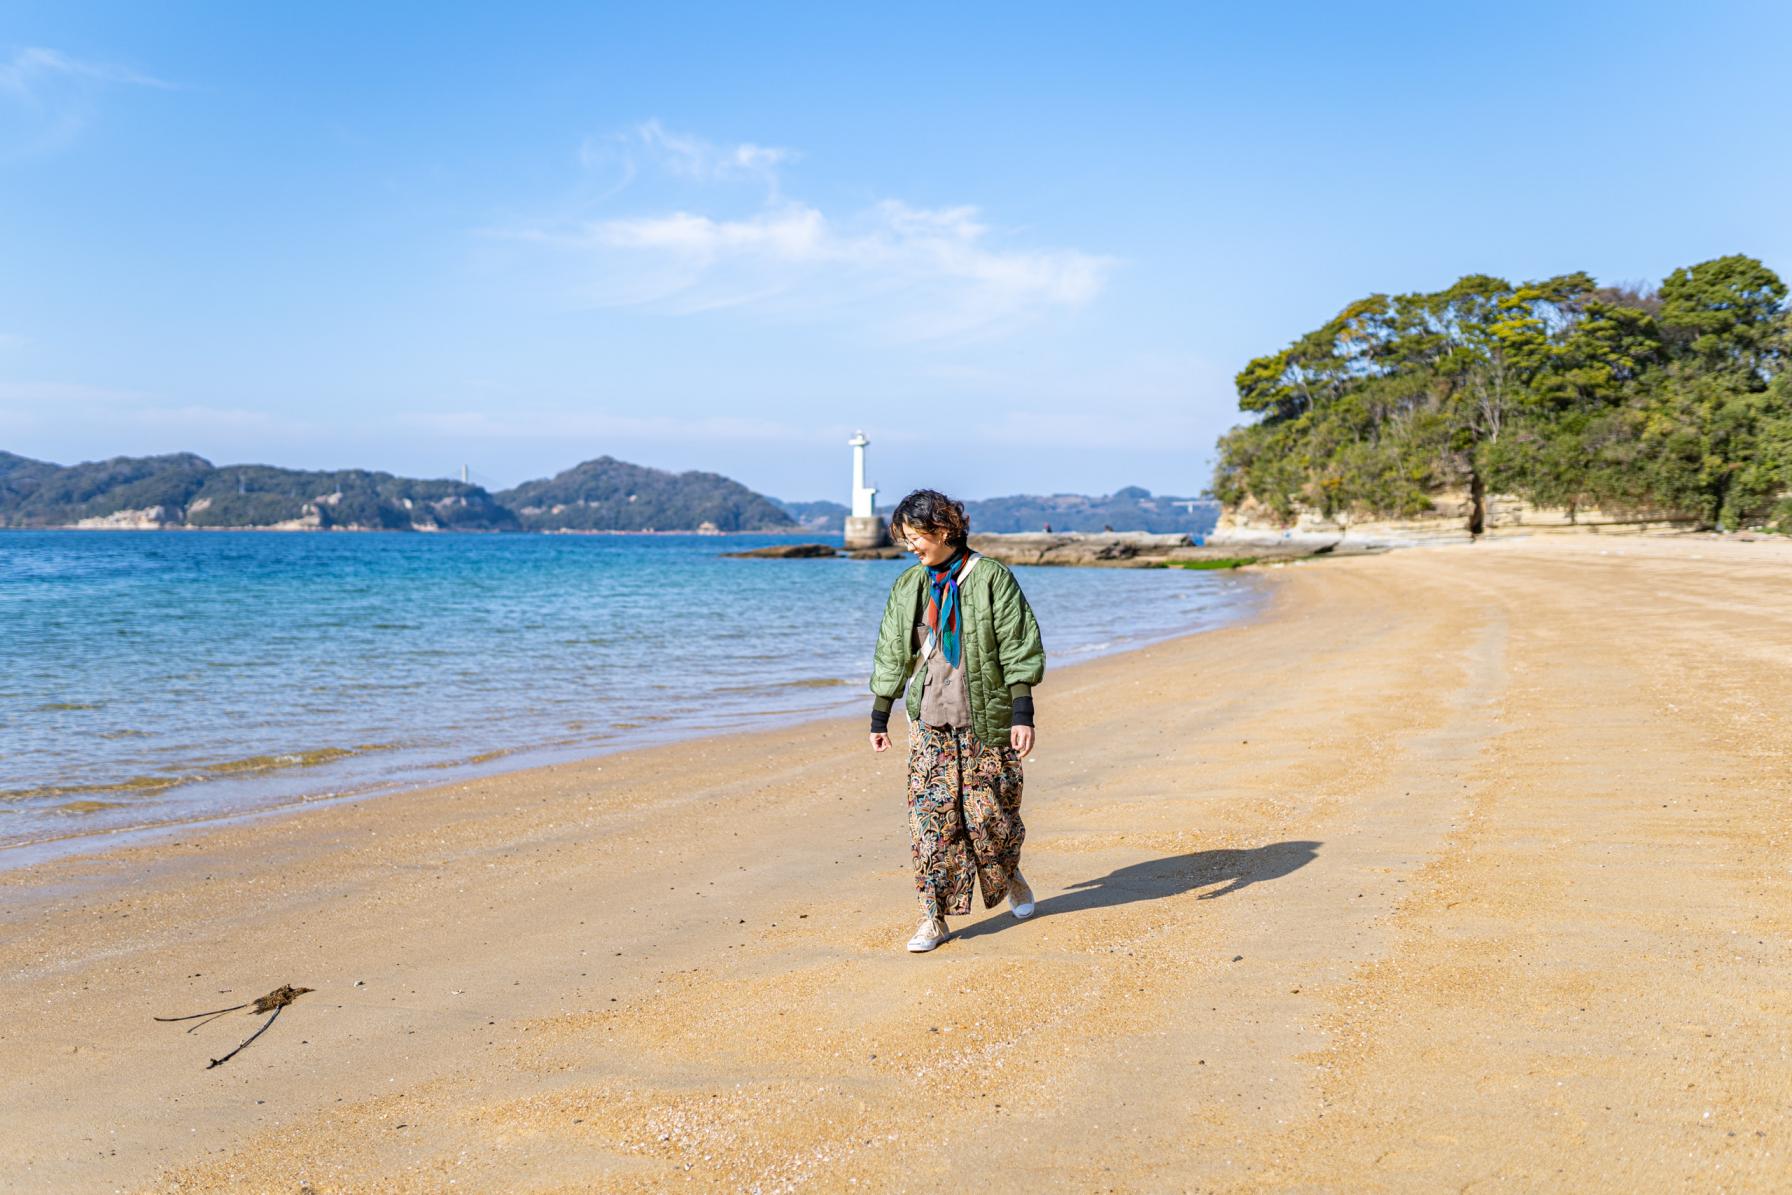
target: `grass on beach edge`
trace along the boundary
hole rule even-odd
[[[1257,564],[1260,558],[1253,556],[1244,557],[1225,557],[1197,560],[1188,560],[1167,562],[1168,566],[1196,570],[1230,570]]]

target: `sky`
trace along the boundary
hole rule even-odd
[[[1205,490],[1218,436],[1239,420],[1231,378],[1368,293],[1437,289],[1470,272],[1524,280],[1584,269],[1605,282],[1656,282],[1675,267],[1744,252],[1792,278],[1792,172],[1784,81],[1792,6],[1776,3],[883,5],[40,3],[0,5],[0,449],[59,462],[192,450],[214,461],[458,476],[500,489],[603,454],[662,468],[715,470],[782,499],[850,498],[850,435],[863,428],[881,502],[923,485],[970,499],[1015,493]]]

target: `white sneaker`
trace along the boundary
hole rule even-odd
[[[1036,904],[1033,891],[1017,870],[1008,884],[1008,898],[1013,916],[1018,919],[1025,919],[1033,915],[1036,910]]]
[[[930,951],[940,945],[949,935],[944,919],[923,918],[915,934],[907,944],[908,951],[918,953]]]

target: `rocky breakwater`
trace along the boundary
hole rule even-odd
[[[823,543],[805,543],[775,545],[747,550],[722,553],[723,557],[738,558],[797,559],[812,558],[832,558],[840,555],[839,549],[832,545]]]
[[[1250,564],[1302,558],[1335,551],[1337,544],[1288,541],[1265,542],[1242,554],[1233,546],[1206,541],[1197,547],[1189,535],[1136,532],[1068,533],[1014,533],[971,535],[970,544],[975,550],[1009,565],[1140,568],[1169,567],[1236,567]]]
[[[1074,533],[999,533],[971,535],[970,546],[980,553],[1008,565],[1124,568],[1201,567],[1239,567],[1344,551],[1373,550],[1368,544],[1339,545],[1335,535],[1326,542],[1276,540],[1253,546],[1247,554],[1229,545],[1194,545],[1187,534],[1159,534],[1138,532]],[[876,559],[906,558],[909,553],[892,547],[844,552],[829,544],[785,544],[723,554],[734,558],[801,559],[831,558]]]

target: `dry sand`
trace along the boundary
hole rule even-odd
[[[1771,1190],[1792,1186],[1792,896],[1786,803],[1792,791],[1792,550],[1782,544],[1614,539],[1508,541],[1286,567],[1271,573],[1272,607],[1259,621],[1056,672],[1040,689],[1041,743],[1027,769],[1028,871],[1041,900],[1035,921],[979,911],[931,956],[901,951],[915,921],[901,795],[902,751],[872,756],[859,719],[774,728],[229,826],[0,875],[0,1186],[7,1190],[349,1191],[820,1190]],[[238,1012],[193,1033],[150,1019],[247,1000],[286,982],[315,988],[241,1056],[206,1069],[258,1023]]]

